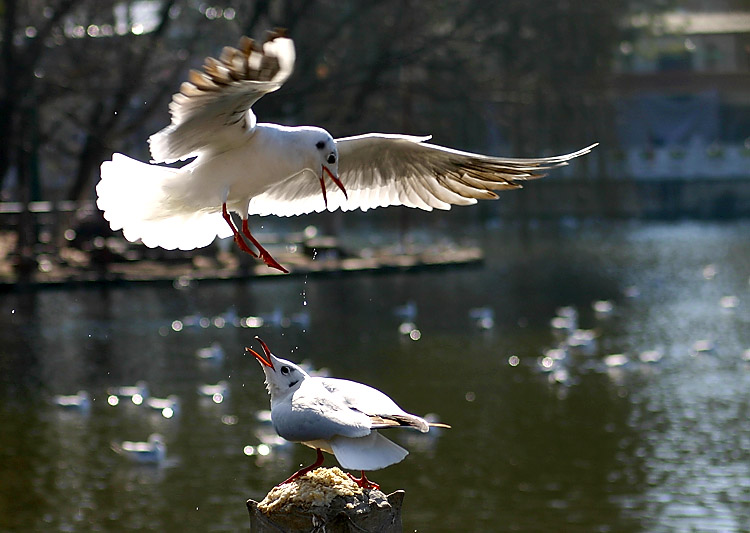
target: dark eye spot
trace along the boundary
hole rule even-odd
[[[316,144],[316,148],[319,149],[323,149],[325,146],[325,142],[323,141],[318,141]]]
[[[336,163],[336,155],[332,153],[327,157],[327,161],[329,164],[333,164]]]
[[[280,369],[282,375],[288,375],[290,372],[290,368],[286,366],[284,366]]]

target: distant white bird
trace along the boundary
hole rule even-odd
[[[214,403],[219,404],[223,402],[229,394],[229,385],[227,381],[223,380],[215,384],[204,384],[198,386],[198,394],[203,397],[210,398]]]
[[[651,350],[646,350],[640,353],[639,356],[640,361],[644,363],[658,363],[662,359],[664,355],[662,351],[657,349]]]
[[[416,320],[418,313],[418,308],[416,303],[414,300],[410,300],[402,305],[396,307],[393,311],[394,315],[400,318],[404,321],[412,322]]]
[[[137,382],[135,386],[130,386],[110,387],[108,390],[108,403],[111,405],[117,405],[121,399],[129,399],[134,405],[141,405],[144,400],[148,398],[150,394],[148,386],[146,382],[141,380]]]
[[[614,303],[609,300],[599,300],[592,302],[592,308],[598,318],[603,318],[607,317],[613,313],[614,309]]]
[[[175,395],[171,395],[165,398],[150,397],[146,399],[146,406],[151,409],[158,412],[165,418],[171,418],[180,414],[180,407],[181,403],[179,397]]]
[[[166,447],[162,435],[155,433],[149,436],[148,441],[142,442],[125,441],[120,443],[112,442],[111,447],[114,451],[128,460],[135,463],[146,464],[160,464],[166,457]]]
[[[52,402],[59,407],[68,410],[74,411],[87,412],[90,410],[91,405],[90,394],[86,391],[82,390],[74,395],[57,395],[53,397]]]
[[[240,248],[274,268],[287,272],[253,237],[248,226],[248,214],[288,216],[324,211],[366,209],[396,205],[426,209],[449,209],[451,205],[466,205],[497,197],[495,190],[521,188],[520,181],[542,177],[546,171],[589,152],[594,145],[566,155],[528,159],[509,159],[464,152],[427,143],[430,137],[384,134],[368,134],[334,140],[326,130],[309,126],[292,127],[257,122],[251,107],[261,97],[280,88],[292,72],[295,60],[294,44],[282,31],[275,31],[261,45],[244,36],[237,49],[225,46],[219,59],[207,58],[201,71],[192,71],[170,103],[171,124],[149,138],[152,163],[170,163],[196,157],[180,169],[148,164],[117,154],[101,166],[101,179],[97,186],[98,205],[113,230],[121,229],[129,241],[141,240],[146,246],[188,250],[209,245],[215,238],[232,236]],[[242,222],[239,228],[231,221],[230,210],[239,214]],[[326,193],[327,177],[340,189]],[[253,252],[245,238],[258,250]]]
[[[433,427],[448,428],[445,424],[429,423],[422,418],[405,412],[387,395],[369,386],[348,380],[323,377],[312,377],[294,363],[274,356],[264,342],[256,336],[263,349],[265,356],[259,354],[250,348],[246,348],[260,363],[265,374],[267,388],[271,398],[271,416],[273,425],[279,435],[289,441],[300,442],[317,450],[317,458],[315,463],[298,471],[281,484],[289,482],[320,466],[323,461],[322,450],[334,454],[342,467],[362,471],[362,478],[351,478],[364,487],[378,487],[366,478],[364,471],[380,469],[401,461],[409,452],[381,435],[377,430],[398,427],[410,427],[426,434]]]
[[[618,353],[608,355],[603,358],[604,365],[609,368],[621,367],[625,365],[629,362],[629,358],[626,354]]]
[[[477,307],[469,310],[469,316],[470,318],[478,329],[486,330],[494,328],[494,321],[495,315],[494,310],[490,307]]]
[[[222,346],[218,341],[214,341],[210,346],[198,349],[195,354],[198,359],[206,361],[210,361],[219,362],[223,360],[225,356],[225,352]]]
[[[695,341],[692,347],[692,353],[695,355],[709,353],[713,352],[715,348],[713,340],[708,339],[704,339]]]
[[[597,339],[598,333],[593,330],[576,329],[567,339],[566,343],[570,351],[579,355],[593,355],[597,347]]]

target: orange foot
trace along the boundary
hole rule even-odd
[[[378,484],[371,481],[367,479],[364,471],[361,471],[361,477],[357,478],[351,474],[348,474],[349,478],[355,482],[358,486],[364,489],[372,489],[377,490],[380,488]]]

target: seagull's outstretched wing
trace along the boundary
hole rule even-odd
[[[328,196],[328,210],[350,210],[402,205],[427,210],[448,209],[453,205],[475,204],[478,199],[493,199],[498,197],[494,191],[519,188],[524,180],[540,178],[550,169],[564,165],[570,160],[590,152],[596,144],[568,154],[549,157],[524,159],[500,158],[456,150],[428,143],[429,138],[388,134],[367,134],[335,140],[339,155],[339,178],[348,192],[348,201],[341,191],[332,189]],[[250,202],[250,214],[289,216],[325,210],[318,183],[306,177],[294,177],[276,185]]]
[[[245,135],[255,127],[256,119],[250,108],[264,94],[277,90],[291,74],[295,59],[295,52],[292,40],[286,37],[282,29],[269,34],[265,42],[261,44],[243,36],[237,49],[225,46],[219,59],[207,58],[201,71],[190,70],[189,80],[182,84],[179,92],[174,95],[169,107],[172,118],[171,124],[150,137],[149,142],[153,163],[170,162],[186,159],[202,151],[223,150],[242,142]]]

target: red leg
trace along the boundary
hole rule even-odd
[[[348,476],[360,487],[364,489],[373,489],[377,490],[380,488],[378,484],[371,481],[367,479],[364,471],[361,471],[361,477],[359,478],[354,477],[353,475],[349,473]]]
[[[272,257],[268,251],[264,249],[260,243],[254,238],[250,232],[247,219],[242,219],[242,232],[258,250],[260,254],[260,257],[269,267],[277,269],[284,273],[288,273],[288,271],[283,267]]]
[[[258,256],[247,244],[242,237],[232,221],[230,216],[227,210],[226,203],[222,203],[222,215],[225,220],[232,230],[234,236],[234,240],[241,250],[257,258]]]
[[[312,465],[306,467],[301,469],[295,473],[283,482],[278,484],[277,487],[293,481],[303,476],[309,472],[321,466],[324,460],[323,453],[320,448],[316,448],[317,455],[316,460]]]

